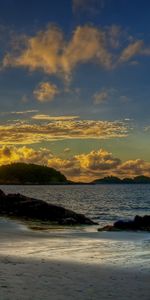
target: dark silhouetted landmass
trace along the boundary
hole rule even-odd
[[[144,215],[146,216],[134,216],[136,217],[132,220],[124,221],[125,220],[120,220],[116,222],[112,225],[107,225],[102,228],[99,228],[98,231],[146,231],[150,232],[150,216],[148,215]]]
[[[52,168],[50,168],[46,166],[42,166],[34,164],[16,163],[12,163],[14,164],[4,165],[0,167],[0,184],[38,184],[44,185],[47,184],[65,184],[69,183],[69,182],[64,175]]]
[[[89,183],[85,182],[74,182],[69,180],[60,172],[52,168],[35,164],[17,163],[14,163],[6,165],[0,166],[0,185],[7,185],[11,184],[20,185],[39,185],[62,184],[82,185],[87,184],[85,185],[94,184],[150,184],[150,177],[142,176],[137,176],[133,178],[127,178],[121,179],[117,177],[113,176],[104,177],[104,178],[97,179]]]
[[[91,225],[95,224],[93,221],[86,217],[82,214],[79,214],[72,211],[56,205],[50,204],[42,200],[40,200],[24,196],[20,194],[10,194],[6,195],[1,189],[0,192],[0,216],[14,217],[21,220],[38,220],[44,222],[50,222],[51,224],[68,225]]]
[[[91,182],[93,184],[150,184],[150,177],[144,176],[137,176],[133,178],[127,178],[121,179],[117,177],[111,176],[107,176],[109,177],[100,178],[102,179],[97,179]]]

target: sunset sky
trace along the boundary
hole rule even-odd
[[[142,174],[150,177],[150,78],[149,74],[150,66],[150,1],[144,0],[59,0],[32,0],[28,1],[10,0],[0,1],[0,127],[0,165],[18,161],[48,165],[59,170],[70,179],[77,181],[90,181],[96,178],[112,175],[122,177],[131,177]]]

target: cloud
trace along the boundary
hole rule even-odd
[[[55,168],[63,173],[68,179],[78,181],[85,181],[89,182],[97,178],[101,178],[105,176],[117,176],[121,178],[128,177],[132,177],[140,175],[150,176],[150,163],[140,159],[130,160],[123,162],[118,158],[113,156],[113,154],[103,149],[95,150],[90,151],[92,152],[79,154],[73,156],[68,159],[64,159],[60,156],[55,155],[48,149],[44,148],[40,148],[36,150],[30,147],[24,146],[20,147],[12,146],[4,146],[0,148],[0,165],[16,162],[34,163],[38,164],[45,165]]]
[[[141,50],[143,51],[141,51],[143,55],[149,56],[150,54],[150,47],[145,47],[145,48]]]
[[[72,150],[69,148],[65,148],[64,151],[64,153],[68,153]]]
[[[75,157],[73,157],[69,159],[63,159],[60,157],[55,157],[54,155],[54,157],[48,160],[48,166],[52,167],[58,170],[64,174],[66,174],[67,178],[71,179],[76,178],[78,180],[80,178],[81,174],[81,170],[79,162],[77,161]]]
[[[125,162],[121,164],[119,168],[118,173],[119,174],[124,177],[127,173],[129,177],[137,176],[141,175],[145,175],[150,176],[150,163],[145,161],[141,159],[138,159],[134,160],[130,160]]]
[[[100,178],[107,176],[117,176],[121,178],[128,177],[132,177],[140,175],[150,176],[150,163],[140,159],[123,162],[118,158],[113,156],[114,155],[103,149],[101,149],[96,151],[94,150],[89,153],[85,154],[85,153],[74,156],[68,159],[62,159],[59,157],[53,157],[48,161],[48,165],[53,167],[59,170],[66,175],[69,179],[77,181],[85,181],[89,182],[95,179]]]
[[[39,111],[34,109],[32,110],[18,111],[3,112],[0,112],[0,115],[24,115],[33,114],[38,112]]]
[[[40,102],[46,102],[51,101],[53,100],[55,96],[59,94],[59,91],[56,85],[49,82],[41,82],[38,86],[34,91],[33,93],[36,99]]]
[[[109,92],[106,90],[102,90],[104,91],[101,91],[97,93],[95,93],[94,98],[94,103],[96,104],[100,104],[107,101],[109,97]]]
[[[44,114],[38,114],[33,116],[32,115],[32,119],[39,120],[44,120],[59,121],[63,121],[70,120],[79,119],[79,116],[72,116],[74,115],[70,116],[52,116]]]
[[[73,12],[75,13],[80,12],[86,12],[94,14],[100,12],[104,7],[106,3],[106,1],[108,2],[108,0],[78,0],[73,0],[72,3]]]
[[[109,153],[106,151],[102,149],[101,149],[97,151],[92,151],[88,154],[84,154],[76,155],[75,158],[80,162],[80,166],[83,168],[88,169],[95,172],[97,171],[104,170],[102,171],[113,169],[117,167],[121,162],[120,159],[116,158],[113,158],[111,153]]]
[[[126,103],[130,101],[131,100],[128,96],[124,95],[120,95],[120,91],[116,89],[111,87],[112,88],[104,88],[94,94],[93,99],[94,104],[96,104],[96,105],[104,103],[113,98],[118,99],[122,102]]]
[[[23,95],[21,99],[22,104],[23,103],[25,103],[29,102],[29,97],[28,99],[27,95]]]
[[[15,51],[16,47],[13,48],[14,52],[11,54],[8,53],[4,58],[3,63],[4,66],[8,66],[25,67],[32,71],[39,69],[43,70],[44,72],[49,74],[53,74],[57,73],[60,66],[60,61],[59,52],[63,49],[64,45],[64,41],[63,34],[59,28],[52,26],[48,26],[46,30],[37,32],[36,36],[28,37],[29,36],[24,37],[24,47],[20,46],[20,51]]]
[[[107,68],[111,68],[111,55],[107,50],[105,43],[105,36],[102,30],[98,29],[93,26],[90,26],[86,25],[84,26],[78,26],[74,32],[74,33],[71,40],[68,44],[64,52],[64,54],[62,58],[63,68],[66,74],[70,74],[70,72],[74,69],[77,64],[85,63],[93,60]]]
[[[150,125],[149,125],[145,127],[144,130],[145,132],[149,132],[150,130]]]
[[[144,44],[145,43],[141,40],[137,40],[139,41],[135,41],[135,42],[130,44],[123,50],[121,55],[120,58],[120,62],[124,62],[128,61],[133,57],[136,55],[140,54],[142,48]]]
[[[123,38],[121,37],[127,34],[123,31],[122,30],[120,26],[113,24],[112,26],[108,27],[107,33],[108,37],[108,42],[109,40],[110,46],[114,49],[118,49],[121,45],[121,40],[119,39]]]
[[[12,163],[17,162],[32,163],[36,163],[44,165],[46,165],[48,161],[52,156],[52,154],[50,150],[43,148],[37,149],[39,150],[35,150],[32,148],[27,147],[25,146],[21,147],[9,146],[11,147],[6,146],[2,146],[0,149],[0,165]]]
[[[139,65],[139,62],[135,60],[131,61],[130,60],[130,65],[137,66]]]
[[[71,80],[73,72],[76,68],[79,65],[87,63],[93,63],[108,70],[118,67],[122,64],[134,61],[134,57],[138,55],[149,55],[149,48],[146,48],[143,40],[137,40],[129,35],[128,33],[119,26],[114,24],[111,26],[102,28],[86,24],[81,26],[77,26],[69,37],[67,39],[63,32],[59,27],[49,24],[45,29],[37,32],[31,36],[24,35],[22,39],[18,35],[18,41],[16,36],[11,48],[9,47],[3,58],[2,64],[3,68],[10,67],[26,68],[30,71],[41,71],[46,74],[58,76],[68,83]],[[74,2],[76,6],[83,5],[89,3],[82,0]]]
[[[72,35],[69,41],[66,41],[62,32],[59,28],[49,25],[45,30],[39,32],[34,36],[30,37],[26,36],[24,39],[24,47],[20,46],[20,51],[16,51],[14,47],[12,50],[12,54],[8,52],[4,57],[3,62],[3,67],[23,67],[27,68],[31,71],[40,70],[47,74],[54,74],[59,76],[63,76],[67,81],[70,75],[70,74],[75,67],[80,63],[85,63],[90,61],[94,61],[98,63],[107,68],[111,67],[111,54],[107,50],[105,43],[105,35],[103,31],[93,26],[87,25],[81,26],[77,26]]]
[[[129,133],[130,130],[128,126],[127,122],[119,121],[107,121],[85,120],[55,120],[39,122],[34,120],[29,123],[25,122],[14,122],[10,124],[0,125],[0,134],[1,138],[0,145],[17,144],[21,144],[26,145],[28,144],[39,143],[43,141],[61,140],[68,139],[100,139],[119,138],[126,137]]]

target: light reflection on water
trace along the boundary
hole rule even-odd
[[[139,215],[150,214],[150,185],[116,185],[77,185],[71,186],[67,185],[49,186],[0,186],[1,189],[8,193],[21,193],[28,196],[41,199],[51,203],[61,205],[65,207],[73,210],[77,212],[82,213],[96,221],[100,222],[102,224],[110,223],[121,218],[133,218],[137,214]]]

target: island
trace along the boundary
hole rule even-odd
[[[59,184],[69,184],[69,182],[65,176],[60,172],[52,168],[35,164],[19,163],[11,163],[13,164],[4,165],[0,166],[0,184],[3,185],[8,185],[12,184],[17,185],[40,185]]]
[[[133,178],[125,178],[121,179],[117,177],[113,176],[108,176],[103,178],[97,179],[91,182],[91,184],[150,184],[150,177],[142,175],[140,176],[136,176]]]
[[[150,184],[150,177],[144,176],[144,175],[133,177],[135,178],[125,178],[121,179],[115,176],[108,176],[103,178],[95,179],[94,181],[90,182],[79,182],[81,181],[75,182],[70,180],[66,178],[66,176],[59,171],[55,169],[50,167],[37,164],[30,164],[19,162],[17,163],[13,163],[6,165],[4,165],[0,166],[0,185],[69,185],[85,185],[108,184]]]

